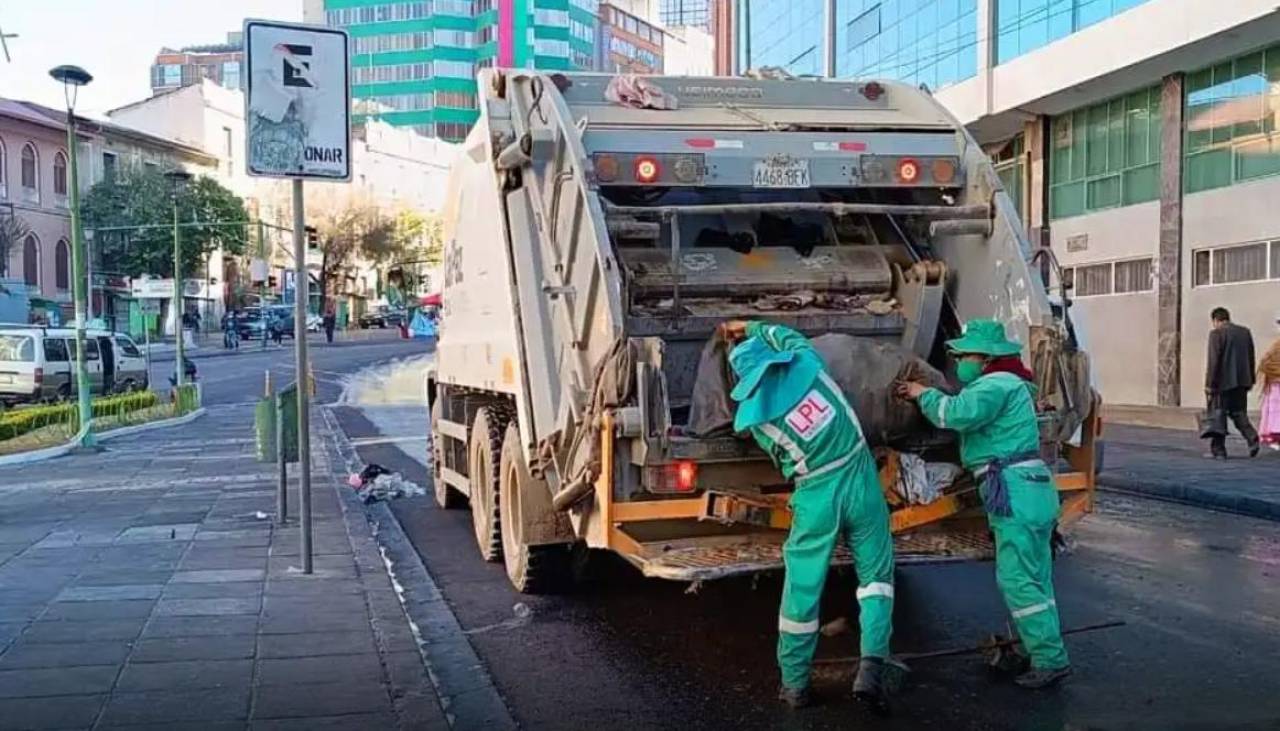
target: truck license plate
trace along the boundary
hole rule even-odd
[[[753,184],[755,188],[807,188],[811,186],[808,160],[791,160],[789,161],[765,161],[754,163]]]

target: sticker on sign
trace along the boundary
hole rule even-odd
[[[246,101],[246,169],[250,176],[347,180],[351,179],[350,132],[349,38],[345,31],[317,26],[248,20],[243,24],[247,74]]]

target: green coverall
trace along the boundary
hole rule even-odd
[[[785,582],[779,616],[778,658],[784,687],[807,688],[820,625],[819,603],[837,538],[843,533],[852,550],[859,583],[856,594],[860,609],[861,652],[864,657],[888,658],[894,590],[894,561],[888,509],[881,491],[877,469],[856,416],[839,387],[823,369],[793,408],[778,418],[750,427],[751,434],[796,487],[790,501],[793,517],[789,536],[783,547]],[[806,337],[784,326],[750,322],[745,333],[750,337],[760,337],[776,351],[813,349]]]
[[[1062,639],[1052,580],[1051,536],[1059,513],[1059,497],[1050,471],[1042,459],[1034,458],[1014,463],[1004,470],[1012,516],[987,515],[996,539],[996,580],[1023,643],[1036,669],[1051,670],[1065,667],[1070,663]],[[935,389],[927,389],[918,400],[925,417],[937,426],[958,432],[963,465],[978,476],[992,460],[1036,453],[1039,448],[1039,432],[1030,385],[1014,374],[998,372],[984,375],[966,386],[959,394],[951,397]]]

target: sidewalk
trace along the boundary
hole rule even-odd
[[[120,439],[100,455],[79,455],[21,468],[0,468],[0,729],[36,728],[271,729],[445,729],[450,725],[422,659],[423,644],[434,638],[411,623],[369,524],[372,517],[341,482],[341,457],[322,410],[313,417],[314,575],[300,574],[298,524],[276,527],[273,467],[254,462],[250,408],[222,406],[192,425]],[[296,491],[291,490],[291,512],[296,515]]]
[[[1248,459],[1245,442],[1234,434],[1228,439],[1228,452],[1234,458],[1224,461],[1203,459],[1202,454],[1208,450],[1207,443],[1198,439],[1194,431],[1106,423],[1104,427],[1105,461],[1099,480],[1101,486],[1273,520],[1280,520],[1280,455],[1264,448],[1256,459]]]

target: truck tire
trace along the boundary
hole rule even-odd
[[[528,469],[517,426],[512,422],[507,427],[503,441],[500,464],[500,492],[504,499],[500,516],[503,558],[509,580],[517,591],[528,594],[544,594],[561,592],[572,586],[572,567],[570,545],[559,543],[540,545],[529,545],[525,536],[525,526],[530,517],[524,514],[522,498],[533,485],[534,480]]]
[[[502,557],[502,543],[499,512],[499,468],[505,422],[498,410],[488,407],[481,407],[476,412],[470,436],[469,457],[470,501],[474,532],[481,557],[488,562],[498,562]]]
[[[444,447],[444,436],[438,431],[437,426],[442,416],[442,401],[438,396],[431,408],[431,439],[430,444],[432,464],[432,473],[435,501],[440,509],[459,509],[465,506],[466,498],[456,489],[447,485],[444,480],[442,474]]]

